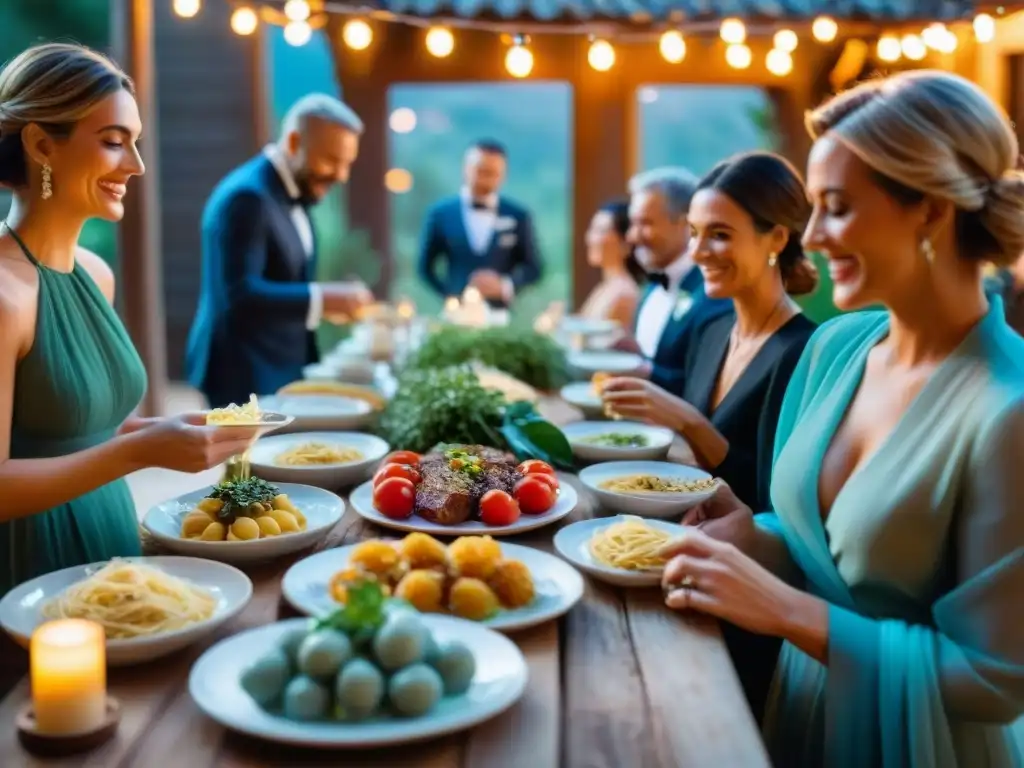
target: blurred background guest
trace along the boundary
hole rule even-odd
[[[1024,335],[1024,254],[1011,265],[1004,268],[995,270],[986,281],[986,290],[997,295],[1002,299],[1005,316],[1008,324],[1020,334]]]
[[[348,106],[328,95],[312,94],[296,102],[285,117],[280,140],[225,177],[209,197],[202,219],[203,271],[198,308],[189,337],[186,366],[190,383],[203,392],[212,407],[247,401],[250,394],[269,394],[302,377],[304,366],[319,359],[314,333],[324,316],[352,316],[373,297],[361,282],[315,283],[317,252],[308,208],[321,200],[336,183],[347,181],[357,154],[363,123]]]
[[[687,214],[698,179],[684,168],[664,167],[638,174],[630,181],[629,242],[636,247],[635,256],[650,281],[640,303],[635,323],[635,335],[616,342],[617,349],[642,353],[648,362],[645,374],[654,382],[675,393],[682,390],[682,369],[685,359],[689,328],[697,321],[727,312],[731,308],[728,300],[709,299],[703,291],[703,277],[688,253],[689,229]]]
[[[632,247],[627,238],[629,227],[629,205],[627,200],[617,200],[605,204],[594,214],[586,233],[586,253],[588,266],[601,271],[601,279],[591,292],[580,309],[579,314],[590,319],[616,321],[627,334],[632,335],[640,293],[639,283],[647,278],[635,258]]]
[[[507,172],[507,154],[504,146],[494,140],[478,140],[465,153],[463,170],[464,186],[458,195],[440,201],[428,211],[423,229],[418,265],[420,277],[441,297],[460,296],[467,287],[474,286],[493,307],[510,307],[519,291],[541,280],[542,268],[531,215],[524,207],[500,194]]]

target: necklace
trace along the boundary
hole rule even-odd
[[[738,332],[738,323],[732,329],[724,363],[719,376],[714,399],[715,407],[721,402],[742,375],[763,344],[762,334],[786,303],[787,297],[783,296],[764,320],[756,332],[741,342]],[[746,350],[742,345],[748,342],[752,342]]]

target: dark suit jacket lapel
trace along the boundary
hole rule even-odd
[[[448,254],[449,258],[458,259],[462,253],[477,256],[470,242],[463,205],[461,197],[456,197],[447,208],[443,215],[444,226],[448,231],[448,241],[455,252]]]
[[[276,169],[269,159],[263,158],[264,165],[261,169],[262,180],[271,198],[278,205],[271,223],[271,231],[275,234],[280,248],[300,274],[307,275],[310,261],[306,255],[306,251],[290,211],[295,204],[291,199]]]

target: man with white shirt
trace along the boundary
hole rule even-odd
[[[186,365],[189,382],[204,393],[212,408],[247,401],[250,394],[266,395],[301,377],[304,366],[318,359],[314,333],[323,316],[352,315],[374,297],[360,282],[316,283],[316,245],[308,208],[322,199],[336,183],[348,181],[364,125],[352,110],[334,97],[315,93],[298,101],[286,115],[280,140],[221,180],[206,203],[202,220],[203,271],[198,308],[188,340]]]
[[[647,273],[649,284],[638,307],[634,339],[624,339],[617,344],[617,348],[642,353],[648,362],[645,373],[656,383],[673,392],[682,390],[681,374],[691,330],[701,320],[727,312],[731,307],[731,300],[708,299],[703,291],[703,277],[688,253],[689,231],[687,215],[691,199],[697,188],[698,179],[685,168],[663,167],[637,174],[630,182],[630,228],[626,236],[635,247],[636,258]]]
[[[499,194],[507,172],[507,156],[504,147],[494,140],[476,141],[467,151],[464,160],[464,185],[459,195],[441,201],[429,210],[424,227],[418,264],[420,277],[441,297],[460,296],[467,287],[474,286],[493,307],[509,307],[519,292],[540,279],[542,271],[530,215],[524,208]]]

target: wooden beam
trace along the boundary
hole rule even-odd
[[[147,173],[133,181],[130,192],[125,198],[125,216],[118,230],[118,259],[121,284],[118,293],[126,326],[147,370],[149,385],[140,408],[140,415],[162,415],[167,385],[167,358],[162,286],[157,119],[155,84],[153,9],[151,0],[115,0],[111,6],[112,40],[115,57],[134,80],[139,111],[147,138],[140,149]]]

